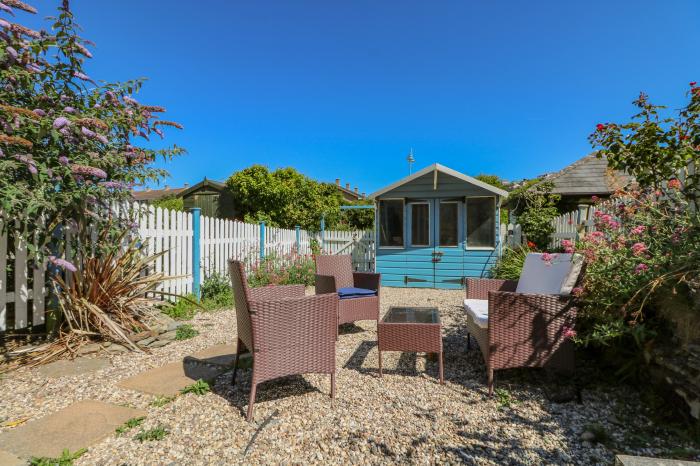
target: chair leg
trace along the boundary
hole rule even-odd
[[[336,375],[337,374],[333,373],[331,375],[331,393],[330,395],[332,400],[336,399],[335,398],[336,392]]]
[[[488,386],[489,396],[493,396],[494,386],[494,371],[492,368],[488,368]]]
[[[440,384],[444,384],[444,371],[443,356],[443,352],[439,352],[439,368]]]
[[[238,364],[243,345],[242,341],[238,338],[237,343],[235,361],[232,377],[232,382],[231,380],[232,385],[235,385],[235,382],[238,368]]]
[[[256,390],[257,384],[252,384],[249,399],[249,403],[247,413],[247,419],[246,417],[247,422],[251,422],[253,417],[253,412],[256,393]]]
[[[378,359],[379,371],[379,375],[381,378],[383,374],[382,371],[382,354],[380,349],[378,352]]]

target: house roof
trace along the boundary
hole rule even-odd
[[[578,195],[611,194],[633,181],[633,177],[622,171],[609,169],[606,156],[598,157],[595,151],[571,164],[560,171],[545,179],[554,183],[553,193],[563,195]]]
[[[132,193],[134,200],[139,201],[152,201],[161,199],[166,197],[173,196],[177,196],[187,188],[168,188],[156,190],[151,190],[133,191]]]
[[[203,187],[209,187],[213,188],[217,190],[222,190],[226,188],[225,183],[213,180],[208,179],[205,177],[202,181],[186,189],[182,190],[179,194],[180,197],[183,197]]]
[[[412,181],[422,176],[432,172],[438,172],[447,174],[461,180],[479,187],[503,197],[508,197],[508,192],[472,177],[437,163],[435,163],[429,166],[371,194],[368,198],[374,198]]]

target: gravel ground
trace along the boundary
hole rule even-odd
[[[614,454],[602,445],[580,440],[587,425],[600,424],[615,442],[625,442],[637,425],[649,422],[638,414],[639,399],[627,389],[591,385],[580,390],[580,402],[552,403],[547,397],[554,382],[537,370],[497,372],[496,384],[503,396],[490,399],[486,396],[485,369],[478,347],[467,350],[461,307],[462,291],[387,289],[382,290],[382,314],[392,305],[407,304],[439,307],[442,316],[445,351],[445,386],[438,385],[436,361],[408,353],[385,353],[383,379],[378,378],[375,322],[363,322],[343,328],[337,345],[338,393],[335,406],[331,406],[329,376],[310,375],[287,378],[259,385],[253,424],[244,420],[251,371],[241,370],[235,389],[230,384],[230,374],[223,374],[208,395],[184,395],[161,407],[150,406],[155,397],[118,388],[117,381],[148,369],[181,360],[184,356],[216,344],[234,342],[235,314],[229,310],[197,315],[191,323],[201,332],[199,336],[142,354],[111,355],[111,367],[86,375],[49,380],[34,370],[21,369],[0,379],[0,422],[22,418],[38,418],[82,399],[93,399],[147,409],[148,415],[144,424],[126,435],[111,437],[92,447],[75,463],[79,465],[158,464],[385,464],[389,463],[546,464],[610,464]],[[169,433],[162,441],[140,442],[133,438],[138,430],[164,426]],[[655,446],[640,443],[637,453],[655,454]],[[623,423],[617,419],[622,411],[632,413]],[[509,407],[503,405],[508,395],[513,400]]]

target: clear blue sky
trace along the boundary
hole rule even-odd
[[[122,0],[118,1],[72,0],[73,9],[87,36],[97,44],[88,71],[95,79],[120,80],[143,76],[150,78],[137,100],[168,107],[168,117],[184,124],[184,132],[170,131],[166,141],[184,146],[190,154],[169,164],[170,186],[197,182],[205,176],[219,180],[255,162],[274,167],[291,166],[312,177],[331,182],[338,176],[369,193],[407,174],[405,155],[413,146],[418,168],[437,162],[469,174],[493,173],[512,180],[559,169],[591,151],[586,137],[598,122],[626,120],[633,112],[630,103],[642,89],[656,101],[677,108],[683,101],[688,81],[700,80],[700,0],[561,1],[348,1],[246,1]],[[41,17],[52,14],[59,0],[27,0],[39,8]]]

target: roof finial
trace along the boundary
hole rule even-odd
[[[415,159],[413,153],[413,148],[411,147],[410,151],[406,159],[408,163],[409,171],[409,175],[413,174],[412,173],[412,166],[415,161]]]

